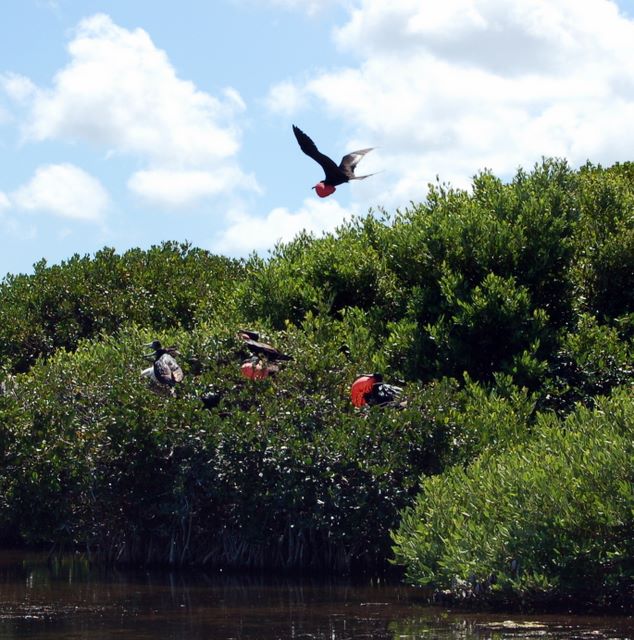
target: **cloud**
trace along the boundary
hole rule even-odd
[[[564,156],[576,165],[588,159],[602,163],[631,159],[634,131],[630,124],[634,115],[634,22],[621,15],[614,3],[606,0],[552,0],[543,3],[526,0],[448,0],[442,3],[417,0],[357,0],[346,22],[332,32],[335,43],[349,61],[346,67],[323,71],[318,77],[283,88],[294,100],[275,100],[273,87],[268,105],[283,114],[292,108],[300,109],[305,101],[321,105],[333,119],[346,123],[355,140],[380,147],[386,173],[382,182],[391,188],[375,195],[386,205],[402,205],[403,201],[424,197],[428,183],[437,176],[464,187],[478,170],[488,168],[504,176],[513,173],[519,165],[530,167],[544,155]]]
[[[187,171],[155,170],[139,171],[132,175],[128,182],[128,188],[138,196],[154,204],[176,208],[192,206],[206,198],[239,188],[259,190],[255,179],[244,175],[237,167],[225,167],[213,172],[209,171],[191,170]]]
[[[28,78],[19,74],[9,72],[9,73],[0,74],[0,83],[5,91],[11,99],[17,102],[24,102],[33,97],[37,91],[35,84]]]
[[[245,107],[234,90],[227,93],[222,100],[196,89],[193,83],[179,79],[164,52],[156,48],[147,33],[141,29],[130,31],[115,25],[107,15],[99,14],[81,22],[68,48],[72,61],[55,75],[53,89],[38,91],[27,128],[27,135],[36,141],[57,138],[86,141],[169,164],[195,164],[218,160],[234,155],[238,147],[237,133],[228,122]]]
[[[28,79],[15,74],[3,76],[3,87],[14,100],[28,101],[28,110],[23,132],[25,139],[34,142],[57,140],[85,143],[106,150],[109,155],[126,154],[140,159],[146,170],[131,178],[130,185],[155,201],[161,200],[166,206],[182,201],[181,187],[184,171],[239,174],[235,158],[240,146],[239,116],[245,111],[244,101],[235,89],[228,87],[215,96],[199,89],[192,82],[179,78],[166,53],[155,46],[147,32],[142,29],[129,30],[116,25],[107,15],[97,14],[80,22],[68,47],[70,62],[57,72],[50,88],[37,87]],[[218,182],[206,192],[214,194],[240,188],[250,180],[234,178],[223,183]],[[162,183],[151,178],[160,174],[165,179]]]
[[[9,209],[11,206],[11,204],[8,197],[7,196],[4,192],[0,191],[0,213],[5,210]]]
[[[273,86],[270,90],[265,100],[266,107],[271,111],[285,115],[291,115],[299,111],[306,104],[306,96],[303,90],[290,81],[283,81]]]
[[[41,211],[70,219],[94,222],[102,220],[109,205],[109,196],[99,181],[81,169],[71,164],[52,164],[39,167],[30,181],[11,194],[11,200],[16,207],[30,211]]]
[[[303,230],[317,235],[334,229],[346,219],[351,217],[352,212],[344,208],[334,199],[321,201],[306,199],[299,211],[291,212],[286,208],[280,207],[273,209],[263,219],[243,212],[233,212],[229,217],[229,226],[215,238],[212,249],[227,255],[244,255],[252,251],[266,250],[279,241],[288,242]]]

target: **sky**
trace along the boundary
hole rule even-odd
[[[384,207],[389,213],[425,199],[429,185],[437,180],[467,189],[473,176],[486,169],[505,179],[547,157],[565,158],[574,168],[588,161],[605,166],[634,159],[634,0],[270,0],[4,0],[0,26],[0,275],[28,273],[41,258],[54,265],[76,254],[91,255],[106,245],[122,252],[133,247],[147,248],[166,240],[184,241],[226,256],[245,257],[255,251],[265,257],[278,241],[290,241],[302,228],[321,236],[351,217]],[[368,179],[340,186],[329,198],[320,199],[311,187],[323,178],[322,168],[300,151],[290,125],[297,124],[337,163],[349,151],[375,146],[356,169],[359,174],[378,172]]]

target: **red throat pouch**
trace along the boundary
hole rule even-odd
[[[323,198],[328,196],[335,192],[336,188],[330,185],[326,185],[324,182],[320,182],[314,187],[316,191],[318,196]]]

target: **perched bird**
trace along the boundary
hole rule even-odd
[[[279,367],[276,365],[261,361],[258,356],[254,356],[250,359],[245,361],[241,366],[241,372],[244,377],[254,380],[262,380],[279,372]]]
[[[253,331],[240,329],[237,334],[242,340],[246,347],[255,355],[266,358],[268,360],[273,361],[277,360],[284,361],[292,360],[292,357],[281,352],[270,344],[259,341],[259,334]]]
[[[351,398],[352,402],[355,407],[370,406],[393,406],[401,408],[406,407],[407,401],[400,401],[402,393],[402,388],[384,382],[382,374],[378,373],[365,374],[356,379],[352,385],[351,390]]]
[[[153,353],[143,356],[153,360],[153,364],[151,373],[142,372],[142,375],[147,375],[158,383],[172,387],[177,383],[182,381],[184,376],[182,369],[175,360],[174,355],[180,355],[175,346],[164,348],[159,340],[155,340],[147,345],[153,349]]]
[[[206,409],[210,410],[218,406],[222,399],[222,393],[218,391],[215,387],[211,386],[199,396],[203,404]]]
[[[351,387],[351,393],[350,393],[352,402],[355,407],[361,407],[367,404],[367,396],[372,393],[374,385],[382,381],[382,376],[374,374],[364,374],[354,381]]]
[[[317,195],[322,198],[332,194],[336,190],[336,186],[353,180],[360,180],[375,174],[369,174],[362,176],[355,176],[354,173],[355,168],[365,154],[374,148],[369,148],[351,152],[343,157],[339,166],[330,158],[319,151],[311,138],[297,127],[293,124],[293,130],[296,138],[302,151],[317,162],[324,169],[325,175],[325,179],[314,185]]]
[[[256,341],[259,340],[259,334],[257,331],[242,329],[240,329],[239,332],[240,334],[244,334],[245,337]]]

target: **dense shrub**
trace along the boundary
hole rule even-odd
[[[597,410],[579,408],[561,425],[552,414],[539,416],[532,439],[520,445],[509,446],[503,453],[487,452],[464,468],[456,466],[443,475],[424,479],[415,506],[407,510],[394,537],[396,560],[405,565],[410,581],[462,593],[530,599],[545,595],[561,598],[572,595],[588,599],[626,593],[634,584],[634,539],[632,535],[634,504],[632,458],[634,454],[634,404],[630,393],[624,392],[601,402]]]
[[[268,257],[236,262],[176,242],[117,255],[110,249],[50,267],[40,262],[32,275],[8,276],[0,286],[0,352],[2,359],[0,409],[0,539],[88,548],[97,558],[132,561],[342,569],[383,565],[390,554],[390,534],[423,486],[416,508],[406,512],[396,545],[412,579],[446,585],[475,576],[470,586],[487,592],[487,571],[501,575],[496,589],[568,591],[582,568],[591,572],[603,561],[606,591],[618,582],[613,566],[628,580],[629,566],[588,547],[588,564],[575,564],[571,530],[607,535],[606,553],[626,548],[587,514],[591,504],[573,496],[566,483],[583,486],[548,456],[548,450],[571,448],[572,465],[607,492],[599,506],[623,505],[621,485],[607,482],[586,455],[622,464],[611,443],[599,455],[602,415],[582,410],[611,405],[606,398],[634,382],[633,229],[634,168],[630,163],[605,169],[589,164],[575,172],[564,161],[545,160],[529,172],[521,171],[507,184],[485,171],[474,178],[470,192],[434,184],[425,201],[391,215],[382,212],[355,219],[319,239],[303,233]],[[156,337],[179,346],[186,377],[173,396],[156,394],[141,377],[143,344]],[[239,364],[248,354],[235,332],[248,325],[295,357],[275,378],[250,383],[240,376]],[[404,388],[407,408],[355,411],[348,400],[349,385],[360,372],[378,371]],[[563,475],[562,493],[570,506],[556,537],[537,512],[553,503],[553,474]],[[222,395],[218,408],[206,411],[199,396],[210,389]],[[537,530],[541,539],[539,551],[527,542]],[[549,548],[565,559],[550,562],[544,555]],[[498,505],[501,533],[493,531]],[[626,435],[610,434],[610,443],[623,441]],[[625,413],[628,397],[617,395]]]
[[[140,378],[142,345],[154,335],[132,327],[99,341],[83,341],[75,352],[60,351],[15,379],[15,388],[1,398],[0,417],[7,425],[0,452],[5,463],[0,474],[0,533],[6,537],[16,529],[24,541],[92,549],[96,557],[122,561],[205,562],[239,566],[313,567],[342,570],[355,566],[380,566],[389,552],[389,531],[396,525],[399,511],[411,500],[419,473],[436,473],[458,458],[459,428],[445,417],[459,402],[459,390],[451,383],[406,389],[413,405],[404,410],[361,412],[351,407],[347,393],[355,371],[339,347],[347,329],[342,323],[314,319],[301,328],[274,336],[296,359],[273,380],[246,382],[238,372],[244,349],[232,333],[209,325],[190,333],[181,330],[159,337],[178,344],[186,377],[174,397],[158,395]],[[212,387],[223,395],[218,409],[204,410],[199,394]]]
[[[38,357],[51,355],[58,348],[74,349],[80,339],[94,337],[101,332],[112,333],[124,324],[132,322],[158,330],[174,327],[192,328],[198,316],[225,304],[242,272],[240,263],[183,244],[165,243],[145,251],[132,249],[119,256],[111,249],[103,249],[93,257],[76,255],[58,265],[48,267],[44,260],[36,264],[32,275],[8,275],[0,285],[0,354],[6,371],[21,372],[28,370]]]
[[[604,169],[588,165],[576,173],[562,161],[545,160],[530,173],[520,170],[508,185],[486,172],[475,177],[472,193],[439,185],[431,186],[427,201],[390,216],[360,218],[345,225],[334,234],[318,239],[305,235],[277,248],[268,261],[253,259],[241,295],[243,310],[251,319],[264,318],[281,330],[287,321],[299,323],[307,313],[326,313],[336,317],[352,306],[363,311],[374,341],[383,352],[377,359],[408,379],[428,380],[444,376],[461,377],[464,371],[477,380],[491,381],[495,372],[512,375],[517,383],[538,388],[549,366],[555,366],[560,357],[561,337],[576,324],[577,314],[586,311],[608,326],[633,313],[632,291],[634,248],[629,241],[634,229],[632,210],[634,186],[630,164]]]

